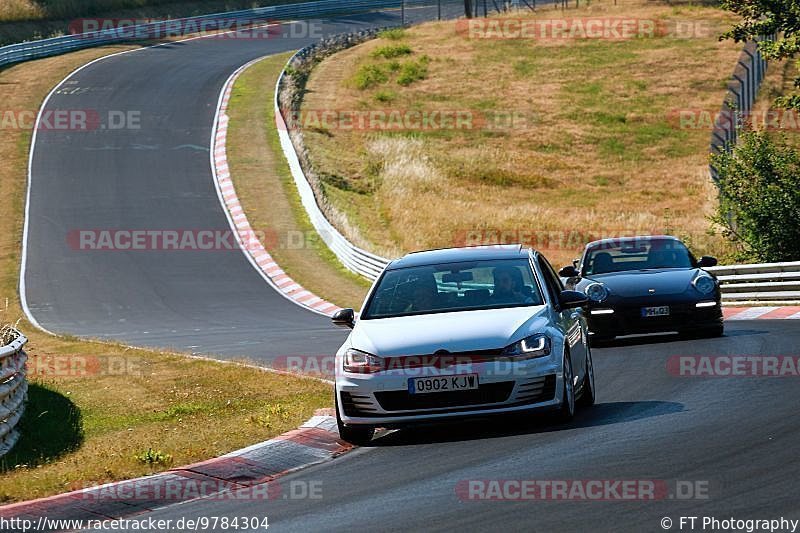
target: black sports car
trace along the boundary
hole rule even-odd
[[[609,339],[624,335],[676,331],[680,333],[707,336],[720,336],[724,333],[719,283],[714,275],[702,269],[716,265],[717,260],[709,255],[697,260],[679,239],[669,236],[644,236],[598,240],[587,244],[581,258],[575,264],[562,268],[558,274],[565,279],[566,288],[582,291],[589,297],[588,324],[593,340]]]

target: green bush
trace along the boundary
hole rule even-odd
[[[752,260],[762,262],[774,262],[800,259],[800,162],[800,154],[788,145],[785,138],[779,137],[773,138],[765,132],[741,132],[739,143],[732,152],[712,155],[712,163],[718,171],[720,192],[720,205],[714,220],[724,228],[724,234],[731,239],[739,251],[739,260]]]
[[[361,65],[353,78],[353,82],[358,89],[363,90],[370,88],[374,86],[388,81],[388,75],[382,67],[378,65]]]
[[[405,44],[398,44],[394,45],[388,45],[377,48],[371,53],[372,57],[390,59],[411,54],[412,52],[411,48]]]
[[[379,37],[391,40],[398,40],[403,38],[407,34],[403,28],[392,28],[394,29],[389,29],[381,31],[378,35]]]
[[[402,64],[397,79],[397,83],[402,86],[407,86],[416,81],[424,79],[427,77],[427,70],[428,58],[424,56],[418,61],[408,61]]]

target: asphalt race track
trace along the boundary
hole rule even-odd
[[[346,336],[325,318],[289,303],[263,280],[240,251],[82,250],[76,232],[118,230],[216,231],[215,236],[230,229],[212,181],[209,152],[213,121],[220,92],[227,78],[241,65],[263,56],[302,48],[326,35],[397,25],[400,15],[393,11],[357,15],[328,22],[288,25],[266,38],[203,38],[157,46],[102,59],[73,74],[58,87],[46,105],[45,112],[88,111],[91,121],[96,117],[103,124],[92,131],[39,130],[32,155],[25,295],[30,312],[42,327],[54,332],[110,339],[141,346],[166,347],[197,353],[265,359],[288,354],[329,354]],[[111,129],[110,116],[133,113],[139,128]],[[436,7],[406,9],[407,21],[436,18]],[[453,2],[443,5],[443,16],[458,12]]]
[[[667,335],[644,343],[622,343],[594,351],[599,398],[595,407],[578,413],[573,423],[556,427],[545,417],[454,424],[391,432],[375,440],[372,447],[355,451],[331,462],[280,479],[281,487],[321,486],[322,499],[258,501],[199,501],[167,508],[147,516],[173,519],[210,516],[269,516],[270,526],[278,531],[439,530],[637,532],[662,531],[660,519],[670,516],[678,532],[678,516],[800,519],[800,504],[795,493],[800,467],[795,444],[800,433],[798,377],[746,378],[676,377],[667,372],[667,360],[674,355],[795,355],[800,338],[800,321],[753,321],[730,323],[725,338],[681,342]],[[634,501],[461,501],[456,491],[460,481],[485,480],[653,480],[669,488],[660,500]],[[680,499],[680,486],[707,487],[707,499]]]
[[[450,424],[382,434],[372,446],[281,479],[284,487],[294,481],[322,484],[322,498],[263,501],[199,501],[155,511],[152,517],[266,516],[277,531],[389,530],[662,531],[661,518],[670,517],[676,532],[680,515],[747,519],[800,518],[796,488],[800,470],[796,445],[800,431],[798,378],[715,378],[675,377],[666,370],[670,356],[755,355],[796,355],[800,340],[800,320],[729,322],[725,338],[683,341],[670,337],[623,342],[594,351],[599,403],[567,425],[555,426],[544,417]],[[142,129],[86,132],[40,132],[33,155],[25,295],[32,314],[43,327],[55,331],[225,356],[245,355],[263,359],[290,353],[332,353],[345,335],[323,318],[286,301],[259,276],[241,252],[89,251],[74,249],[67,236],[78,229],[229,229],[210,176],[208,145],[217,98],[224,81],[236,68],[254,58],[300,47],[313,39],[273,39],[264,40],[198,39],[115,56],[89,66],[68,79],[48,102],[48,109],[136,110],[141,111]],[[670,489],[657,501],[463,501],[455,489],[469,480],[656,480]],[[388,25],[395,14],[387,12],[326,23],[325,32],[352,30],[355,26]],[[708,489],[707,498],[681,499],[677,493],[678,482]]]

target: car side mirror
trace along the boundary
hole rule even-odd
[[[718,260],[714,257],[710,256],[702,256],[697,265],[702,268],[714,267],[718,264]]]
[[[583,292],[570,290],[564,290],[559,295],[559,304],[564,309],[579,308],[588,305],[589,301],[587,296]]]
[[[568,265],[560,269],[558,273],[560,277],[568,278],[575,277],[579,277],[579,273],[576,268],[576,267],[572,265]]]
[[[351,308],[344,308],[339,310],[334,313],[331,319],[333,323],[337,326],[345,328],[353,328],[355,323],[355,311]]]

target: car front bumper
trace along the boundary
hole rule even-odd
[[[591,309],[587,317],[590,333],[595,337],[611,337],[636,334],[655,333],[675,331],[684,332],[718,326],[723,324],[723,315],[719,301],[713,307],[697,307],[695,301],[690,302],[658,301],[645,301],[647,302],[623,303],[605,305],[599,304]],[[666,316],[659,316],[643,317],[641,311],[643,307],[659,307],[668,305],[671,313]],[[613,313],[598,314],[597,310],[612,309]]]
[[[508,414],[531,410],[544,410],[558,407],[563,396],[563,382],[560,361],[549,356],[530,360],[510,363],[487,362],[471,365],[467,368],[436,369],[430,368],[395,370],[373,374],[359,374],[341,373],[336,380],[336,394],[342,421],[348,425],[369,425],[391,427],[455,418],[475,417],[496,414]],[[409,393],[408,379],[415,377],[433,377],[463,375],[478,374],[478,389],[417,394]]]

